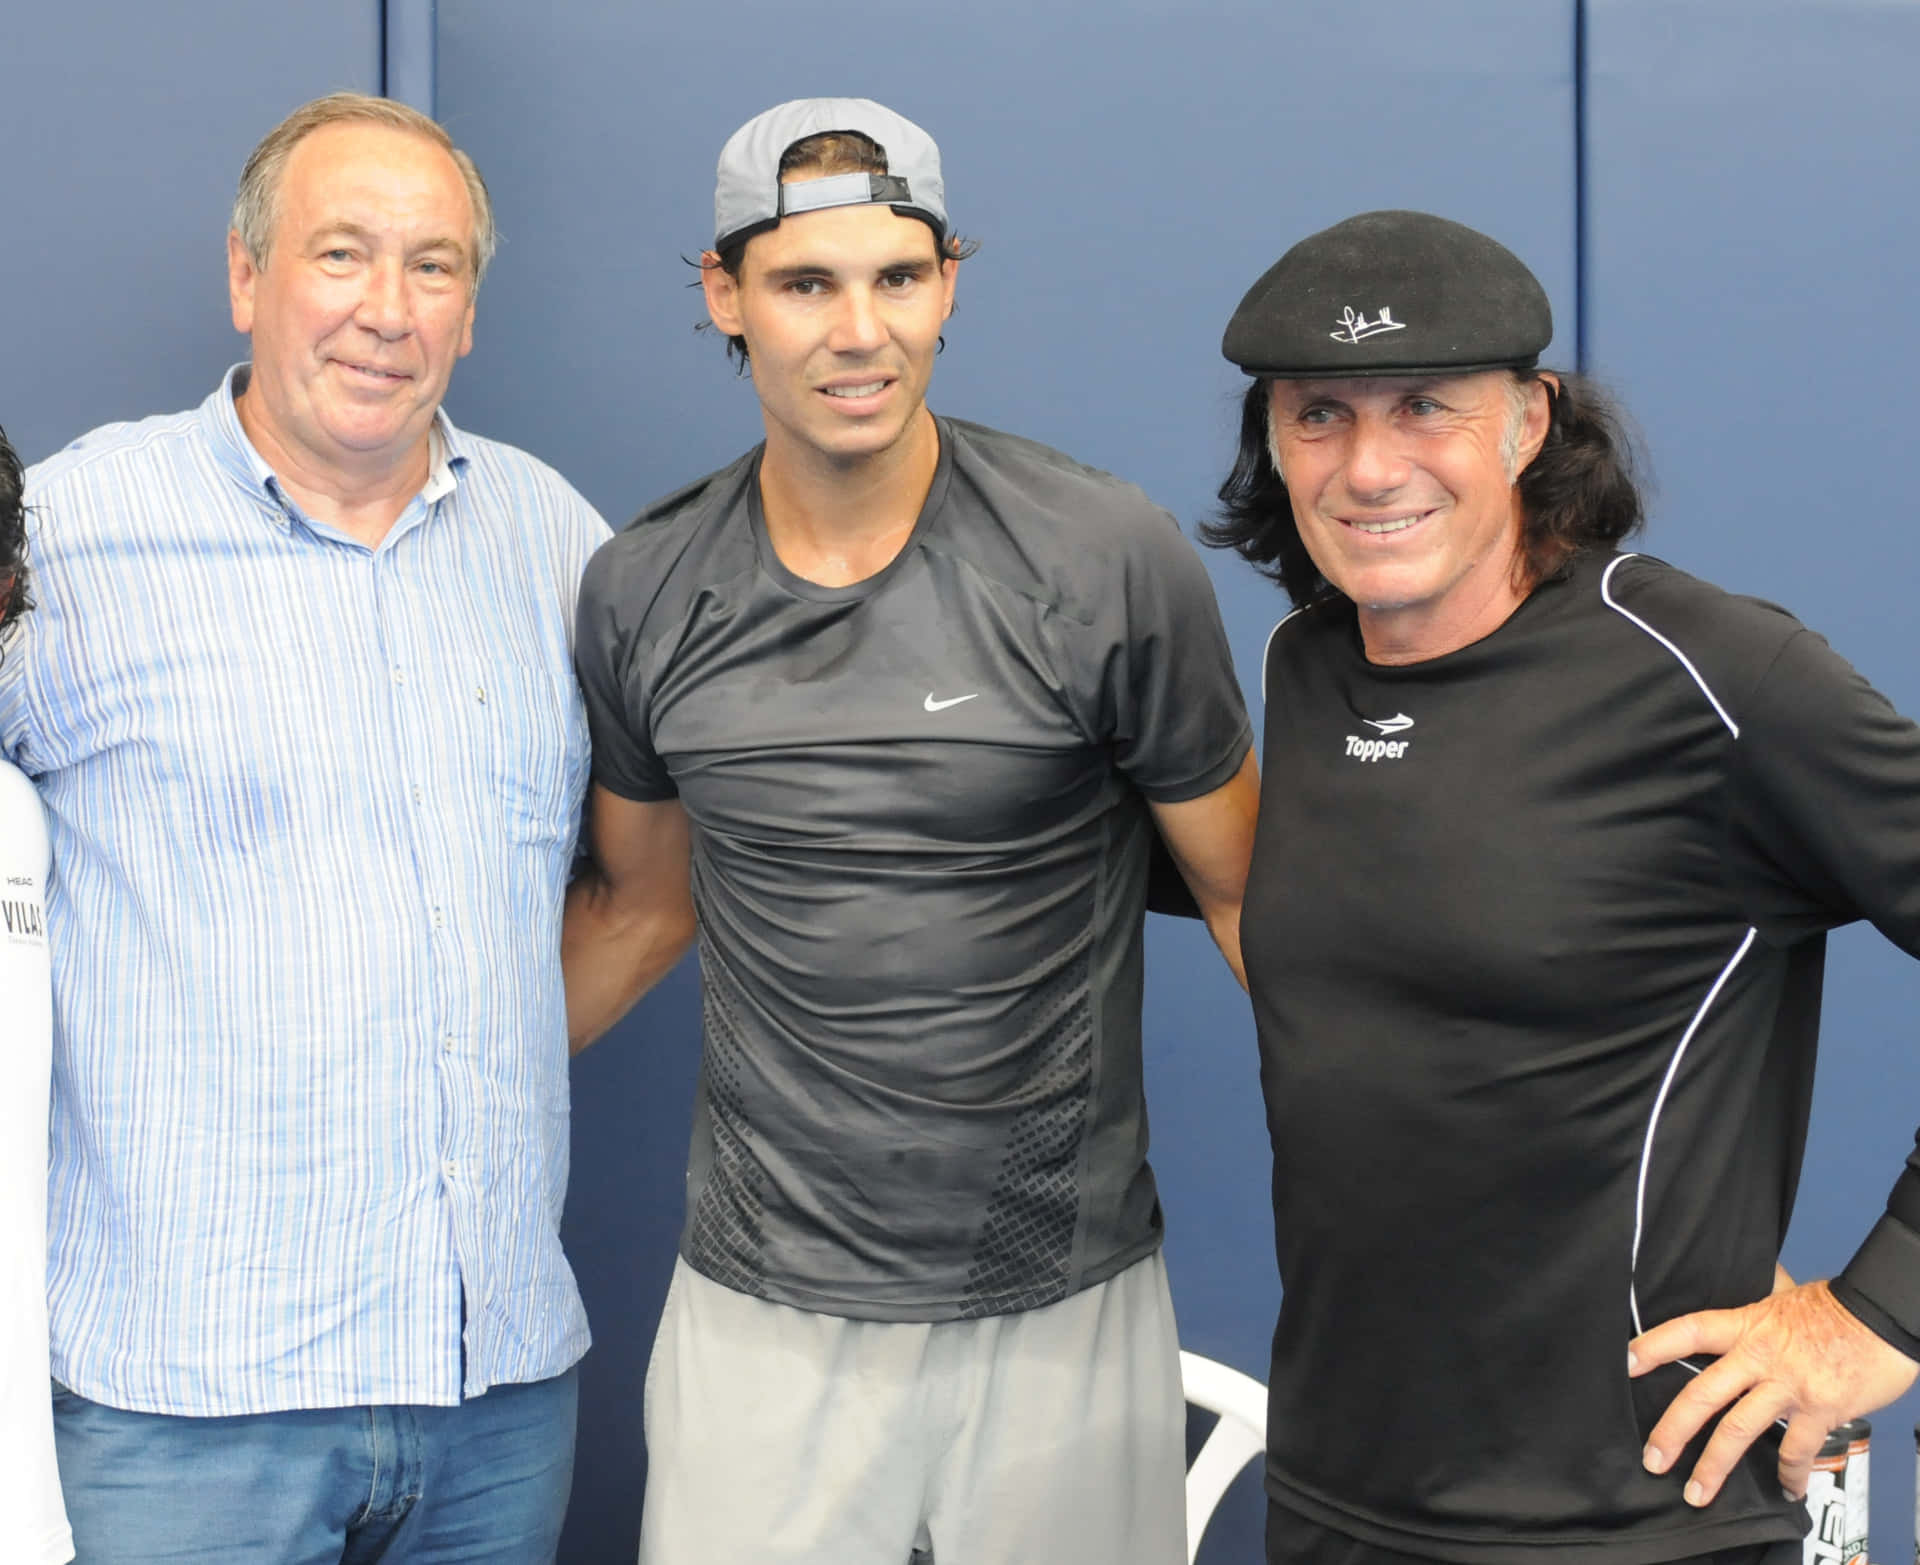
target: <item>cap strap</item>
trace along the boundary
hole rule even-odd
[[[779,187],[778,213],[782,216],[832,207],[861,204],[903,204],[912,202],[907,180],[900,176],[856,172],[809,180],[782,183]]]

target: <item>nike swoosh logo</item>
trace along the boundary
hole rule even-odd
[[[924,711],[934,713],[970,700],[977,698],[978,692],[938,701],[930,691],[924,699]]]
[[[1415,726],[1414,720],[1401,713],[1385,720],[1362,719],[1362,721],[1373,727],[1383,735],[1402,732]]]

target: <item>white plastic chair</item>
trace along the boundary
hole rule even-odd
[[[1186,1481],[1188,1565],[1195,1561],[1205,1529],[1223,1493],[1251,1459],[1264,1453],[1267,1415],[1267,1391],[1263,1384],[1238,1370],[1184,1350],[1180,1356],[1185,1401],[1219,1415],[1218,1422],[1189,1469]]]

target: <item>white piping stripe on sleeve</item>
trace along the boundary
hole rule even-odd
[[[1683,666],[1710,703],[1734,738],[1739,738],[1739,728],[1693,664],[1675,644],[1615,600],[1611,593],[1611,577],[1620,564],[1638,556],[1626,553],[1616,558],[1607,567],[1601,580],[1601,593],[1606,604],[1638,627],[1668,650]]]
[[[1304,608],[1296,608],[1275,625],[1264,645],[1261,664],[1261,691],[1263,707],[1267,699],[1266,676],[1267,663],[1273,641],[1282,627],[1293,618],[1304,612]]]
[[[1690,1043],[1711,1006],[1755,940],[1758,931],[1750,926],[1739,947],[1720,972],[1683,1033],[1663,1078],[1649,1119],[1641,1156],[1636,1194],[1634,1226],[1630,1264],[1630,1309],[1636,1335],[1644,1332],[1637,1296],[1637,1262],[1643,1236],[1645,1199],[1653,1145],[1660,1116],[1672,1084]]]

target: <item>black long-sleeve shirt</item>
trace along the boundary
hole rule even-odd
[[[1690,1372],[1676,1365],[1629,1381],[1623,1348],[1636,1331],[1687,1311],[1743,1304],[1766,1294],[1796,1191],[1812,1084],[1826,929],[1863,917],[1920,955],[1920,734],[1817,637],[1776,607],[1729,595],[1650,558],[1601,554],[1535,591],[1497,632],[1450,655],[1407,666],[1370,665],[1344,599],[1292,615],[1269,642],[1263,807],[1242,926],[1275,1158],[1276,1239],[1285,1293],[1274,1349],[1268,1489],[1281,1504],[1352,1535],[1433,1559],[1634,1565],[1799,1534],[1774,1476],[1778,1442],[1760,1441],[1704,1512],[1681,1502],[1692,1450],[1664,1477],[1642,1470],[1644,1440]],[[1904,1352],[1920,1353],[1920,1153],[1879,1224],[1834,1286],[1839,1299]]]

